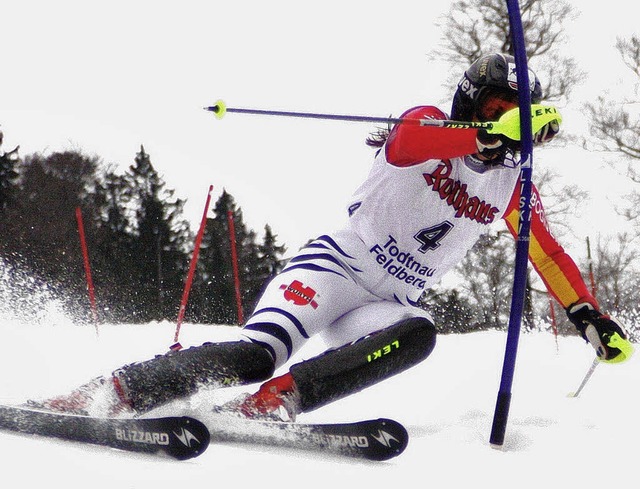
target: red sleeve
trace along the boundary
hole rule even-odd
[[[530,261],[552,295],[566,310],[570,305],[580,302],[588,302],[598,309],[598,304],[595,298],[590,294],[578,268],[573,260],[553,236],[550,231],[538,190],[533,185],[532,190],[531,229],[530,233],[529,256]],[[520,184],[518,182],[504,217],[508,227],[513,236],[517,238],[519,221]]]
[[[419,106],[406,111],[400,118],[416,120],[416,123],[406,123],[398,124],[392,129],[386,144],[386,157],[388,162],[395,166],[411,166],[430,159],[445,159],[477,153],[476,137],[478,131],[474,129],[465,130],[428,126],[421,126],[418,121],[422,119],[430,119],[443,120],[447,118],[441,110],[433,106]]]

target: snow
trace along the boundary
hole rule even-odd
[[[212,487],[236,486],[268,488],[345,486],[370,487],[489,487],[498,488],[579,487],[583,489],[638,480],[634,441],[640,437],[639,397],[640,367],[638,355],[622,365],[600,365],[578,399],[567,396],[578,387],[593,360],[591,348],[578,337],[558,338],[546,333],[521,334],[509,422],[503,450],[492,449],[488,442],[501,371],[506,333],[494,331],[459,335],[440,335],[434,353],[421,365],[353,396],[299,417],[300,422],[336,422],[388,416],[405,424],[411,437],[407,450],[399,457],[386,462],[359,461],[283,449],[212,444],[202,456],[185,462],[0,431],[0,451],[4,480],[14,481],[14,487],[113,488],[168,488],[201,485]],[[78,325],[53,311],[35,323],[24,323],[15,318],[0,318],[0,331],[4,345],[1,360],[0,402],[8,404],[66,391],[96,375],[105,373],[125,363],[145,359],[168,350],[176,325],[168,322],[139,325],[99,325],[98,335],[93,325]],[[180,340],[185,347],[207,341],[230,340],[238,337],[238,327],[182,324]],[[205,392],[162,409],[177,414],[180,410],[204,409],[213,402],[220,402],[254,386]],[[320,341],[312,340],[293,361],[311,357],[324,348]]]

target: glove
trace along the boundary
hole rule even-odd
[[[477,130],[476,143],[478,150],[478,154],[490,161],[504,159],[508,151],[513,153],[520,150],[520,143],[502,134],[490,134],[484,129]]]
[[[557,120],[553,120],[542,127],[539,131],[534,134],[533,139],[534,144],[546,143],[552,140],[559,132],[560,126]]]
[[[619,322],[612,318],[599,312],[590,303],[581,303],[571,306],[567,311],[567,315],[569,319],[576,327],[586,341],[591,344],[600,360],[607,363],[620,363],[625,361],[633,354],[633,347],[628,339],[628,335],[625,329]]]

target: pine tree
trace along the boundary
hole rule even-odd
[[[283,256],[287,249],[285,245],[277,245],[277,236],[273,232],[270,225],[266,224],[264,230],[264,234],[263,243],[260,247],[259,251],[262,264],[262,268],[265,272],[263,280],[265,280],[276,275],[283,269],[284,265]]]
[[[3,252],[30,268],[28,273],[47,283],[49,289],[68,305],[70,311],[77,313],[86,305],[86,286],[83,268],[83,260],[78,237],[78,230],[75,214],[76,208],[82,205],[92,187],[99,161],[97,157],[89,157],[75,151],[68,151],[45,156],[37,154],[27,156],[19,165],[20,182],[19,195],[12,206],[7,208],[2,236],[11,237],[3,243]],[[79,318],[89,315],[77,314]]]
[[[276,245],[277,236],[273,234],[269,225],[265,225],[265,234],[262,244],[258,244],[257,234],[252,230],[248,230],[242,221],[242,212],[239,208],[234,215],[234,221],[242,223],[240,227],[236,226],[236,239],[239,248],[238,253],[239,271],[243,310],[243,314],[245,318],[252,312],[266,285],[284,266],[282,256],[286,247]]]
[[[17,188],[18,173],[16,167],[18,158],[17,156],[18,146],[11,151],[7,153],[0,151],[0,215],[13,202]],[[3,140],[3,134],[0,130],[0,147],[2,146]]]
[[[187,258],[185,250],[185,242],[189,239],[187,223],[180,218],[184,201],[173,198],[174,191],[166,188],[166,184],[156,171],[151,163],[150,157],[142,146],[126,175],[130,202],[135,205],[135,220],[134,224],[136,239],[134,250],[138,265],[136,267],[140,305],[137,318],[142,321],[157,320],[176,316],[182,291],[182,283],[187,269]]]
[[[259,246],[256,233],[248,228],[244,222],[242,211],[236,204],[234,199],[225,189],[214,206],[215,217],[208,221],[201,245],[199,264],[199,276],[193,285],[191,314],[199,321],[226,324],[238,324],[238,316],[232,258],[229,222],[229,212],[233,218],[243,316],[246,318],[253,308],[267,280],[282,268],[282,260],[280,256],[284,251],[285,247],[276,245],[276,237],[268,226],[265,227],[265,236],[263,244]]]
[[[286,251],[286,246],[277,244],[277,235],[274,234],[269,224],[264,227],[264,234],[262,244],[258,246],[257,253],[257,262],[252,276],[253,280],[253,286],[248,296],[253,299],[251,302],[252,309],[267,283],[281,271],[284,267],[284,261],[283,256]]]
[[[208,220],[201,244],[199,263],[200,270],[199,279],[193,284],[192,301],[197,304],[196,320],[204,322],[227,324],[237,323],[237,314],[235,306],[235,292],[228,224],[228,212],[236,211],[235,201],[232,196],[224,190],[214,205],[213,213],[215,217]],[[236,222],[236,231],[239,226]]]
[[[134,216],[129,210],[131,193],[128,188],[126,177],[107,170],[100,180],[96,182],[95,191],[91,196],[93,213],[89,215],[88,224],[93,230],[87,237],[90,248],[94,282],[98,291],[98,304],[101,311],[101,319],[112,322],[132,321],[131,312],[137,309],[138,276],[137,271],[138,260],[135,234],[133,228]]]

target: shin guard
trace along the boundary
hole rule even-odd
[[[254,343],[240,342],[210,343],[180,351],[173,351],[144,362],[130,364],[117,370],[113,374],[116,384],[120,387],[121,395],[138,413],[142,413],[165,403],[194,393],[203,386],[211,385],[230,386],[263,381],[273,376],[274,362],[270,354],[262,347]]]
[[[292,366],[290,370],[300,396],[300,404],[301,412],[307,412],[352,394],[412,367],[428,357],[435,345],[436,333],[434,325],[427,319],[418,317],[404,320],[392,326],[344,346],[324,353],[314,358]]]

